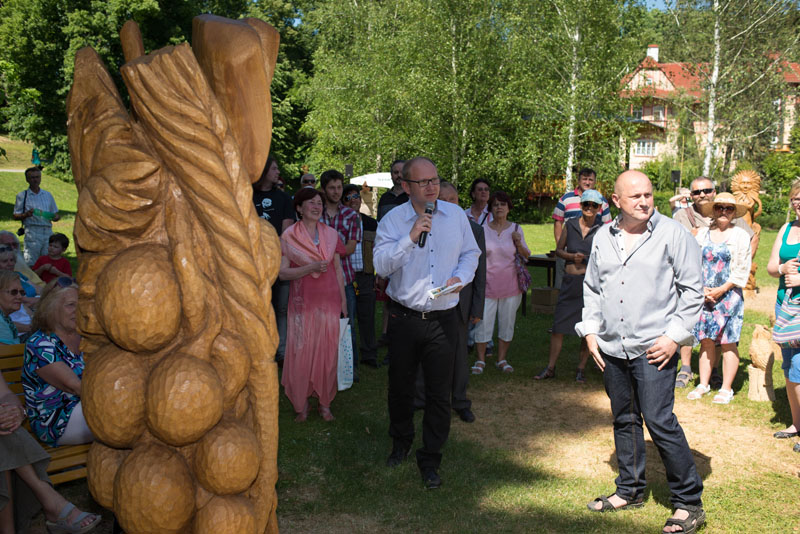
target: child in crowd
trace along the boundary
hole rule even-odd
[[[46,284],[57,277],[72,277],[72,270],[69,261],[63,255],[69,245],[69,240],[67,236],[61,233],[55,233],[49,237],[48,254],[38,258],[33,267],[33,269]]]

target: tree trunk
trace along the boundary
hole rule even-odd
[[[576,101],[577,86],[580,69],[578,54],[578,45],[580,38],[580,34],[577,26],[572,37],[572,70],[570,78],[570,99],[568,125],[568,148],[567,161],[565,171],[565,176],[566,190],[569,191],[573,189],[572,172],[574,164],[575,155],[576,121]]]
[[[712,66],[712,71],[708,94],[709,98],[707,118],[707,128],[705,154],[703,169],[703,175],[707,177],[711,178],[711,168],[715,145],[716,112],[717,94],[717,87],[719,75],[719,67],[721,52],[720,23],[720,11],[719,0],[714,0],[713,4],[714,24],[714,54]]]

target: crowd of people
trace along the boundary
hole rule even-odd
[[[299,422],[307,421],[314,403],[321,419],[333,422],[342,317],[350,321],[354,382],[359,383],[358,365],[388,366],[388,415],[392,448],[386,465],[398,466],[410,455],[415,435],[414,410],[423,410],[422,445],[415,454],[425,488],[441,486],[438,473],[453,411],[467,424],[476,420],[467,392],[470,375],[482,375],[491,356],[499,373],[514,373],[508,354],[524,289],[518,279],[519,264],[532,255],[520,225],[509,218],[515,200],[480,177],[467,190],[471,203],[462,210],[456,185],[441,180],[434,162],[424,157],[394,161],[389,168],[393,185],[372,208],[361,201],[365,187],[347,183],[339,170],[303,174],[294,197],[286,193],[278,162],[270,157],[252,191],[255,210],[280,236],[282,257],[272,296],[280,340],[275,359],[282,368],[281,383]],[[692,347],[699,345],[698,380],[686,397],[695,401],[717,389],[712,403],[727,404],[733,400],[744,305],[743,294],[759,238],[742,218],[748,209],[729,193],[717,193],[712,181],[700,176],[671,200],[672,218],[655,211],[651,184],[644,174],[627,170],[617,178],[612,199],[620,215],[612,219],[608,200],[595,188],[596,172],[580,169],[576,188],[560,197],[553,212],[558,298],[551,327],[548,365],[532,378],[539,380],[554,378],[565,334],[582,338],[574,380],[585,383],[589,356],[601,371],[611,403],[620,472],[613,495],[597,497],[587,508],[599,512],[641,506],[645,489],[643,425],[645,421],[665,463],[675,511],[664,532],[691,532],[703,523],[702,486],[680,425],[672,412],[675,392],[693,384]],[[76,324],[78,292],[65,252],[70,239],[51,230],[59,215],[53,196],[41,189],[41,171],[34,167],[25,173],[29,188],[17,195],[14,213],[25,241],[24,255],[16,234],[0,231],[0,344],[26,343],[22,377],[25,407],[2,383],[0,401],[0,533],[26,522],[41,504],[50,524],[64,532],[87,532],[100,518],[77,510],[46,483],[47,455],[20,425],[26,417],[38,441],[53,446],[92,442],[93,436],[83,417],[80,394],[84,364]],[[800,223],[790,222],[780,230],[766,269],[780,281],[775,313],[786,291],[800,286]],[[783,363],[793,422],[774,438],[796,438],[800,429],[800,349],[783,349]],[[800,180],[791,187],[791,205],[800,221]],[[21,478],[31,493],[11,496],[12,476]],[[383,322],[376,333],[376,302],[383,302]],[[388,347],[386,359],[377,358],[380,346]]]

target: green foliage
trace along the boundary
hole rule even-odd
[[[666,155],[657,159],[650,161],[640,170],[646,174],[652,182],[656,190],[666,190],[673,191],[676,186],[672,181],[671,173],[674,169],[681,171],[681,182],[677,185],[683,187],[688,187],[692,180],[697,177],[702,175],[702,160],[696,156],[685,159],[682,163],[677,156],[670,155]]]

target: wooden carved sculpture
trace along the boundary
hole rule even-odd
[[[759,401],[774,401],[775,397],[772,376],[772,369],[776,356],[781,357],[780,347],[772,339],[771,330],[761,325],[756,325],[753,333],[749,352],[752,364],[748,365],[749,387],[748,396],[750,400]]]
[[[276,533],[277,427],[278,381],[273,357],[278,339],[269,295],[280,261],[279,241],[272,227],[257,217],[253,207],[251,183],[259,177],[269,151],[272,122],[269,89],[277,57],[278,32],[257,19],[231,20],[205,15],[194,19],[192,48],[185,44],[145,54],[137,25],[129,21],[120,33],[127,63],[120,69],[133,107],[130,115],[96,51],[85,47],[76,55],[74,82],[67,101],[69,143],[74,177],[79,193],[75,237],[79,258],[79,323],[87,365],[82,388],[85,418],[97,438],[88,455],[89,489],[100,504],[113,510],[126,533]]]
[[[745,221],[749,224],[756,236],[754,244],[754,249],[751,251],[754,259],[758,246],[760,237],[761,227],[755,220],[762,212],[762,202],[759,195],[761,179],[757,172],[750,170],[745,170],[738,173],[732,178],[731,185],[732,193],[738,203],[748,206],[748,210],[744,217]],[[755,274],[757,269],[757,264],[753,261],[751,264],[751,269],[745,291],[749,292],[751,297],[756,288]]]

